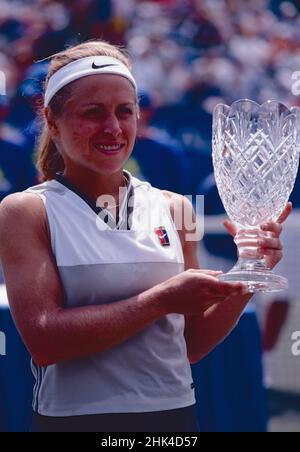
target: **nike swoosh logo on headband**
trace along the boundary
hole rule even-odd
[[[92,67],[93,69],[97,69],[104,68],[112,66],[118,66],[115,64],[109,64],[101,65],[99,66],[94,63],[96,62],[93,62]]]

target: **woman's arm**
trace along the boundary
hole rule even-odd
[[[242,290],[240,285],[222,283],[212,276],[204,275],[199,271],[190,271],[184,272],[134,297],[108,304],[101,304],[101,299],[97,305],[74,308],[62,308],[63,290],[55,261],[51,250],[45,210],[42,200],[34,194],[19,193],[9,196],[0,204],[0,253],[3,265],[8,296],[13,317],[20,333],[36,364],[43,366],[105,351],[120,344],[141,331],[156,320],[169,313],[190,314],[199,314],[215,303],[220,302],[231,294]]]

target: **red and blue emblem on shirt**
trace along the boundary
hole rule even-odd
[[[164,226],[160,226],[160,227],[155,228],[155,233],[157,236],[159,240],[161,245],[164,246],[170,246],[170,241],[167,232],[166,228]]]

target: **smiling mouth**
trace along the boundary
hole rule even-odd
[[[119,143],[121,144],[110,144],[112,145],[96,144],[94,145],[96,149],[106,154],[115,154],[119,152],[125,145],[124,143]]]

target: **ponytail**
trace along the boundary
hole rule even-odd
[[[54,178],[56,173],[65,169],[64,161],[55,144],[52,139],[47,125],[45,124],[43,130],[39,139],[38,148],[37,161],[36,165],[39,171],[42,175],[42,181],[50,180]]]

